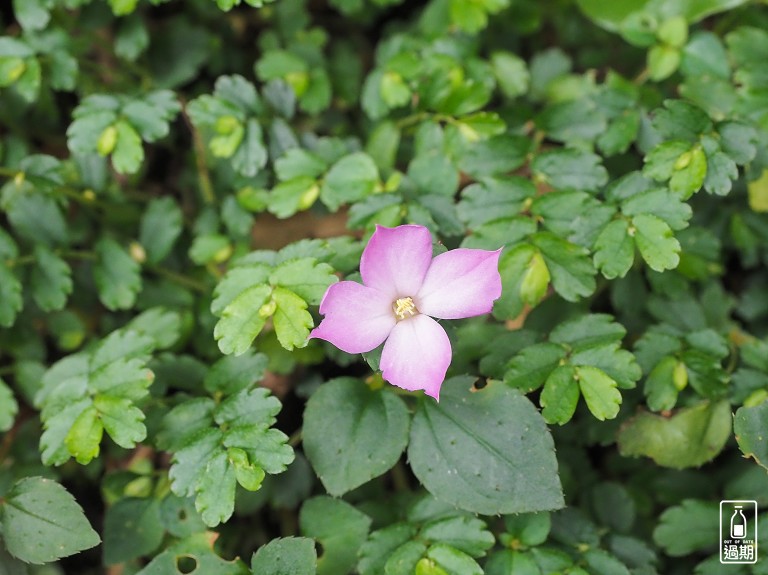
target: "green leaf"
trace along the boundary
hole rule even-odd
[[[238,295],[222,310],[220,318],[214,329],[214,337],[218,343],[220,350],[226,355],[232,354],[239,355],[246,352],[255,338],[261,331],[264,326],[269,315],[263,307],[267,304],[272,292],[269,286],[261,284],[257,284],[243,291]]]
[[[234,511],[235,488],[237,483],[250,490],[258,490],[265,473],[275,474],[284,471],[294,458],[293,450],[287,443],[288,438],[281,432],[272,428],[281,403],[263,387],[250,390],[246,389],[228,397],[216,407],[212,400],[201,398],[188,400],[172,409],[164,418],[162,431],[158,440],[161,446],[174,452],[170,474],[172,492],[179,496],[195,496],[195,505],[205,523],[211,527],[228,520]]]
[[[684,364],[680,364],[676,358],[672,356],[665,356],[656,365],[648,375],[645,383],[644,390],[647,400],[648,407],[653,411],[672,410],[676,404],[679,390],[675,384],[674,377],[679,364],[685,369]]]
[[[300,177],[308,177],[314,179],[318,177],[324,173],[328,166],[320,157],[306,150],[299,148],[291,148],[282,156],[275,161],[275,172],[281,181],[289,180]]]
[[[116,171],[121,174],[132,174],[138,171],[144,158],[144,154],[143,147],[140,135],[133,126],[124,120],[118,120],[114,126],[116,130],[116,141],[114,148],[111,152],[113,165]]]
[[[342,205],[362,200],[374,191],[379,181],[378,169],[372,158],[363,152],[356,152],[342,158],[332,166],[324,179],[320,194],[320,198],[330,210],[335,211]]]
[[[267,366],[268,358],[262,353],[256,353],[249,351],[239,356],[228,356],[220,359],[213,364],[206,374],[203,383],[205,389],[211,393],[219,392],[229,396],[249,387],[264,377]]]
[[[116,444],[127,449],[135,447],[136,443],[143,441],[146,437],[146,429],[143,423],[145,417],[143,412],[132,404],[131,400],[124,397],[115,397],[108,395],[97,395],[94,400],[94,407],[98,410],[99,416],[104,427]]]
[[[417,575],[421,575],[422,564],[428,569],[431,567],[430,560],[440,567],[443,573],[447,572],[460,573],[468,575],[483,575],[484,571],[471,557],[461,551],[447,545],[438,544],[430,547],[426,553],[427,560],[422,560],[416,570]],[[425,575],[430,571],[424,571]]]
[[[731,433],[731,417],[730,406],[726,400],[714,403],[704,402],[695,406],[681,409],[674,415],[668,418],[643,412],[634,417],[624,424],[618,435],[618,443],[621,454],[625,456],[646,456],[651,458],[659,465],[678,469],[699,466],[713,459],[723,448]]]
[[[272,301],[276,306],[273,319],[273,324],[280,344],[286,349],[290,351],[297,347],[301,348],[306,346],[310,329],[314,326],[314,322],[310,314],[306,311],[307,303],[293,292],[279,286],[273,289]]]
[[[542,386],[551,374],[565,357],[567,353],[563,346],[552,343],[540,343],[526,348],[510,360],[504,378],[504,383],[527,392],[533,391]]]
[[[196,572],[214,575],[248,575],[248,570],[240,559],[226,560],[215,553],[209,533],[195,533],[186,538],[171,544],[140,571],[135,575],[165,575],[182,573],[180,566]]]
[[[529,85],[530,77],[525,61],[516,55],[510,52],[494,52],[491,57],[491,62],[496,79],[500,89],[504,95],[510,98],[515,98],[526,93]]]
[[[427,522],[420,531],[419,537],[424,540],[441,543],[456,549],[473,557],[483,557],[487,550],[493,547],[495,540],[484,521],[477,518],[461,515],[450,517],[441,517]]]
[[[420,403],[412,424],[408,458],[415,475],[435,497],[463,509],[482,514],[514,513],[560,508],[563,503],[552,442],[543,420],[531,403],[518,392],[499,382],[492,382],[480,391],[472,391],[473,378],[456,376],[443,384],[440,403],[425,400]]]
[[[17,315],[23,307],[22,286],[17,276],[6,266],[4,262],[0,262],[0,326],[5,327],[9,327],[13,325]]]
[[[553,187],[560,190],[576,190],[593,192],[606,184],[608,180],[608,173],[601,163],[601,159],[597,155],[570,149],[562,149],[545,152],[536,156],[531,165],[532,169],[536,176]]]
[[[251,571],[253,575],[303,575],[314,575],[316,571],[316,564],[317,556],[313,539],[301,537],[286,537],[275,539],[259,548],[252,558]]]
[[[229,237],[221,234],[204,234],[196,237],[193,242],[189,250],[189,256],[192,261],[199,265],[204,265],[210,263],[221,263],[229,259],[232,253],[232,248]]]
[[[0,527],[5,545],[10,554],[28,563],[42,564],[75,554],[98,545],[100,541],[98,534],[92,529],[81,508],[64,487],[53,481],[39,477],[27,477],[17,482],[0,503]]]
[[[97,261],[92,273],[98,290],[100,301],[110,310],[127,309],[133,307],[137,296],[142,287],[139,264],[114,240],[105,237],[96,242],[95,249],[97,256]]]
[[[63,309],[66,304],[68,296],[72,293],[73,286],[70,267],[66,262],[47,248],[39,244],[35,248],[35,263],[30,280],[33,298],[42,311],[48,312]]]
[[[160,507],[160,501],[153,498],[142,499],[131,497],[127,497],[119,500],[113,505],[107,509],[104,518],[104,533],[103,550],[104,564],[109,565],[123,563],[142,556],[149,555],[159,547],[162,542],[165,531],[161,522]]]
[[[634,249],[635,245],[629,233],[629,223],[624,219],[617,219],[612,221],[603,229],[595,242],[594,249],[594,264],[602,273],[605,278],[612,279],[619,277],[624,277],[631,268],[634,261]]]
[[[572,419],[578,403],[579,395],[579,385],[576,380],[576,367],[565,365],[558,367],[550,374],[545,383],[540,398],[542,409],[542,416],[547,423],[563,425]]]
[[[618,414],[622,398],[621,394],[617,389],[617,383],[604,372],[596,367],[588,366],[581,366],[576,368],[576,377],[579,387],[589,409],[598,420],[614,419]]]
[[[751,457],[763,467],[768,469],[768,438],[766,433],[768,418],[768,401],[755,406],[742,406],[736,412],[734,419],[734,431],[739,448],[746,457]]]
[[[308,303],[312,305],[319,305],[328,287],[339,280],[335,274],[333,268],[326,263],[319,263],[313,258],[299,258],[282,262],[269,276],[269,282],[273,285],[279,286],[289,289]]]
[[[679,263],[680,245],[667,223],[655,216],[648,214],[640,214],[632,218],[632,226],[630,233],[634,232],[634,240],[642,257],[653,271],[661,272],[668,269],[674,269]]]
[[[305,536],[313,538],[322,545],[323,552],[317,561],[317,575],[335,575],[348,572],[356,562],[357,553],[367,536],[371,522],[369,517],[342,500],[323,496],[312,498],[304,502],[299,515],[300,530]]]
[[[688,555],[695,551],[715,548],[718,540],[718,531],[720,522],[718,505],[714,502],[700,501],[692,499],[685,499],[681,505],[669,508],[661,514],[659,523],[653,533],[653,541],[670,556],[677,557]]]
[[[241,293],[247,289],[257,284],[262,284],[267,282],[271,267],[262,263],[254,263],[230,268],[224,278],[219,282],[214,291],[214,298],[211,305],[211,311],[216,315],[220,315],[223,310]]]
[[[373,391],[361,381],[353,378],[341,378],[325,383],[311,397],[304,412],[303,444],[306,455],[329,494],[337,497],[388,471],[399,459],[407,444],[410,419],[408,411],[402,400],[393,394],[381,389]],[[337,413],[335,417],[329,418],[328,413]],[[336,410],[339,405],[346,406],[340,411]],[[383,436],[388,437],[386,442],[380,441]]]
[[[264,144],[262,131],[258,121],[254,118],[250,118],[246,124],[245,129],[245,134],[236,151],[232,157],[232,166],[239,173],[248,177],[253,177],[257,175],[260,169],[265,166],[268,158],[267,150]]]
[[[9,430],[13,425],[16,415],[18,412],[18,404],[14,396],[13,392],[4,381],[0,377],[0,431],[4,432]]]
[[[556,291],[565,299],[569,301],[576,301],[580,298],[589,296],[594,292],[596,285],[594,277],[596,272],[586,249],[563,240],[547,231],[534,234],[531,238],[531,243],[539,249],[544,259],[552,279],[552,283]]]
[[[150,201],[147,208],[142,215],[139,236],[139,241],[146,251],[148,264],[156,264],[162,261],[170,254],[174,244],[181,234],[183,226],[183,218],[181,210],[173,198],[167,196],[156,198]]]
[[[99,418],[99,414],[97,410],[94,406],[90,405],[83,410],[74,420],[65,438],[65,445],[69,453],[74,456],[78,463],[85,465],[98,456],[104,428],[102,423]]]

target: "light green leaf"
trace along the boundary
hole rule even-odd
[[[608,173],[602,164],[599,156],[571,149],[561,149],[542,153],[536,156],[532,163],[532,168],[537,177],[557,189],[562,190],[595,191],[607,183],[608,179]]]
[[[287,537],[274,539],[258,549],[251,559],[251,574],[256,575],[315,575],[317,555],[314,540],[304,537]]]
[[[74,456],[78,463],[85,465],[99,455],[101,441],[104,429],[97,410],[92,404],[81,412],[73,422],[65,438],[65,445],[69,453]]]
[[[371,522],[369,517],[342,500],[322,496],[306,500],[301,509],[299,519],[302,534],[315,539],[322,545],[323,553],[317,562],[317,575],[335,575],[348,572],[356,562],[358,550],[366,539]]]
[[[658,465],[680,469],[699,466],[713,459],[723,448],[731,433],[731,416],[730,405],[726,400],[714,403],[703,402],[695,406],[681,409],[674,415],[668,418],[644,412],[637,415],[624,424],[618,435],[618,443],[621,454],[625,456],[646,456],[652,458]]]
[[[124,120],[118,120],[115,125],[116,133],[116,141],[114,148],[111,152],[113,165],[116,171],[121,174],[132,174],[138,171],[144,158],[144,153],[141,138],[137,131],[131,124]]]
[[[539,413],[526,397],[500,382],[490,382],[483,390],[473,391],[473,377],[454,377],[442,384],[440,404],[430,400],[421,401],[412,423],[408,457],[415,475],[435,497],[465,510],[484,514],[515,513],[561,508],[563,502],[551,438]]]
[[[674,269],[679,263],[680,245],[667,223],[655,216],[648,214],[640,214],[632,218],[632,226],[630,233],[634,232],[635,243],[641,255],[651,269],[659,272],[669,269]]]
[[[337,497],[388,471],[399,459],[408,442],[409,414],[402,400],[393,394],[381,389],[373,391],[360,380],[352,378],[339,378],[323,384],[310,398],[304,413],[303,442],[306,455],[329,494]],[[328,413],[337,413],[335,417],[329,418]],[[336,409],[340,404],[345,406],[343,410]],[[380,441],[385,435],[387,442]]]
[[[500,89],[504,95],[510,98],[515,98],[526,93],[529,85],[530,77],[525,61],[513,53],[509,52],[494,52],[491,57],[491,62],[496,79]]]
[[[271,295],[272,291],[268,285],[258,284],[243,291],[238,295],[222,310],[220,318],[214,329],[214,336],[222,353],[239,355],[246,352],[255,338],[261,331],[265,324],[268,317],[274,312],[265,307]]]
[[[644,390],[647,400],[648,407],[653,411],[672,410],[677,402],[678,390],[674,382],[674,375],[679,363],[675,357],[671,356],[664,356],[648,375],[645,383]]]
[[[17,482],[0,503],[0,527],[5,545],[10,554],[28,563],[37,564],[47,563],[71,555],[98,545],[100,541],[98,534],[92,529],[81,508],[64,487],[53,481],[39,477],[27,477]]]
[[[179,574],[180,559],[186,559],[194,564],[196,572],[213,575],[248,575],[248,569],[240,559],[226,560],[218,555],[214,550],[209,533],[202,532],[190,534],[186,538],[171,544],[140,571],[135,575],[168,575],[174,573]],[[188,570],[189,564],[181,563]]]
[[[297,347],[306,347],[310,329],[315,325],[311,315],[306,311],[307,305],[306,301],[290,290],[278,286],[273,289],[271,302],[275,304],[273,323],[279,342],[284,348],[290,351]]]
[[[63,309],[69,296],[72,292],[73,286],[70,267],[65,261],[44,246],[38,244],[35,248],[35,263],[30,280],[33,298],[42,311],[48,312]]]
[[[318,306],[328,287],[338,281],[338,277],[334,273],[333,268],[325,263],[319,263],[313,258],[298,258],[281,263],[269,276],[269,282],[273,285],[279,286],[289,289],[310,304]]]
[[[589,409],[598,420],[614,419],[618,414],[622,400],[621,394],[617,389],[617,383],[604,372],[596,367],[588,366],[578,366],[576,370],[576,377],[579,387]]]
[[[379,181],[378,169],[372,158],[363,152],[357,152],[343,157],[331,167],[325,178],[321,189],[320,198],[329,209],[336,211],[341,205],[358,201],[363,199],[372,193]]]

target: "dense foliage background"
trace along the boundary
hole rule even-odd
[[[0,574],[385,574],[766,574],[768,562],[724,567],[718,562],[718,500],[751,499],[768,506],[768,216],[768,8],[764,2],[739,0],[431,0],[422,3],[397,0],[167,0],[15,0],[0,7],[0,536]],[[377,374],[377,352],[353,357],[317,340],[307,343],[323,293],[338,277],[356,279],[360,253],[375,225],[425,224],[442,247],[504,248],[500,267],[505,289],[491,316],[446,323],[455,353],[440,402],[387,385]],[[768,535],[768,512],[762,513],[759,532]]]

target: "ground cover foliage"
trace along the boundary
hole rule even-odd
[[[342,575],[718,574],[718,500],[750,498],[768,506],[768,272],[768,9],[764,2],[737,0],[544,0],[311,0],[15,0],[0,8],[0,573]],[[439,401],[385,384],[377,370],[380,351],[353,357],[309,336],[325,289],[340,278],[358,280],[359,255],[376,225],[423,224],[434,234],[435,248],[504,248],[499,264],[504,290],[491,315],[443,324],[453,343],[453,361]],[[754,565],[729,566],[728,574],[768,574],[766,559]],[[768,534],[768,513],[762,513],[759,532]]]

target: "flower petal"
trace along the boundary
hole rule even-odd
[[[370,351],[378,346],[385,340],[396,323],[390,297],[376,290],[351,281],[343,281],[329,286],[320,305],[320,313],[326,315],[320,325],[311,332],[309,338],[325,339],[347,353],[360,353]]]
[[[412,318],[399,322],[392,331],[384,346],[380,361],[383,378],[394,385],[411,391],[423,389],[427,395],[439,400],[439,392],[452,357],[450,341],[444,330],[433,318],[420,314]]]
[[[420,313],[443,319],[456,319],[470,317],[490,312],[494,301],[500,297],[502,288],[498,265],[501,250],[493,251],[461,248],[446,252],[435,257],[425,277],[420,290],[414,300]]]
[[[428,228],[416,225],[404,225],[393,228],[389,228],[377,225],[376,229],[363,252],[360,265],[360,271],[364,285],[377,289],[386,294],[393,300],[399,297],[412,296],[418,292],[432,259],[432,239]]]

